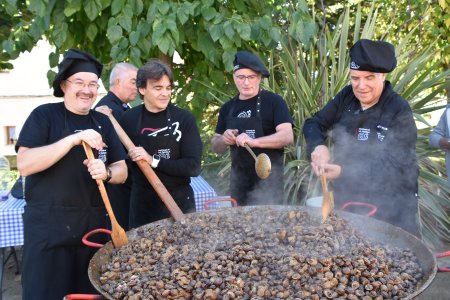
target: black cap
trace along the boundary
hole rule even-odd
[[[235,58],[233,63],[234,65],[234,71],[236,71],[240,69],[250,69],[254,71],[255,72],[262,74],[263,77],[269,77],[270,73],[269,72],[260,59],[254,54],[247,51],[240,51],[235,54]]]
[[[389,73],[396,67],[397,61],[395,55],[395,49],[393,45],[384,41],[374,41],[366,39],[361,39],[354,44],[350,50],[350,69],[364,71],[368,71],[380,73]]]
[[[60,83],[72,75],[79,72],[90,72],[95,74],[100,77],[103,67],[103,65],[94,57],[88,53],[82,51],[77,49],[69,49],[64,55],[63,59],[58,66],[58,72],[53,82],[53,87],[54,91],[53,93],[55,97],[63,97],[64,93],[60,87]]]

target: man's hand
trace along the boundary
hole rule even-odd
[[[223,142],[228,145],[232,145],[236,144],[236,136],[238,133],[238,129],[228,129],[222,134]]]
[[[105,180],[107,177],[107,172],[106,167],[102,160],[98,159],[93,159],[91,160],[85,159],[83,163],[83,164],[87,166],[89,172],[92,177],[92,179],[98,179]]]
[[[327,179],[333,180],[339,177],[341,173],[341,166],[336,164],[324,164],[323,167],[323,173]]]
[[[70,136],[73,140],[73,145],[80,145],[82,141],[85,141],[91,148],[99,150],[103,149],[107,145],[103,142],[101,134],[96,131],[93,129],[86,129],[88,130],[79,131]]]
[[[330,160],[330,153],[328,148],[324,145],[318,145],[311,154],[311,165],[316,175],[319,176],[320,174],[321,169],[324,169],[326,164],[328,164]]]
[[[236,145],[240,147],[244,147],[246,144],[250,147],[254,147],[254,139],[253,139],[245,133],[240,133],[236,138]]]
[[[142,147],[134,147],[129,150],[128,154],[131,160],[134,161],[144,160],[149,164],[151,164],[153,159],[151,155]]]
[[[100,106],[96,108],[95,109],[95,110],[104,114],[108,116],[109,117],[112,113],[112,109],[110,109],[107,105],[104,105]]]

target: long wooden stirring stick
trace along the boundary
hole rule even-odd
[[[160,180],[149,164],[144,160],[135,161],[136,163],[159,196],[176,222],[185,218],[185,216],[175,201],[166,188]],[[126,133],[111,113],[108,116],[113,125],[118,136],[124,146],[128,150],[135,147],[133,143]]]
[[[334,198],[332,192],[328,192],[328,185],[326,177],[323,170],[321,168],[320,175],[321,184],[323,192],[322,211],[322,221],[324,222],[328,217],[334,207]]]
[[[120,247],[124,245],[128,244],[127,236],[124,230],[117,221],[113,212],[103,181],[100,179],[96,179],[97,184],[107,211],[110,218],[112,227],[111,234],[112,241],[115,247]],[[90,160],[95,158],[93,152],[91,148],[88,144],[83,141],[82,144],[88,159]]]

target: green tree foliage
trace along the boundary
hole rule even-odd
[[[244,49],[258,52],[261,58],[267,62],[272,76],[264,82],[265,88],[279,93],[287,100],[294,117],[295,143],[286,153],[286,179],[287,201],[298,202],[313,194],[315,181],[304,155],[305,144],[300,131],[304,120],[320,108],[348,82],[348,49],[359,38],[386,39],[395,44],[400,64],[396,71],[389,76],[395,87],[411,104],[417,121],[424,124],[419,132],[417,150],[421,165],[420,188],[423,232],[450,240],[450,219],[447,213],[449,205],[449,186],[439,175],[443,164],[428,158],[438,152],[429,149],[426,140],[431,127],[424,116],[437,108],[435,104],[448,82],[449,48],[449,6],[446,0],[429,1],[413,0],[342,1],[226,0],[168,0],[3,0],[0,5],[0,69],[11,68],[9,61],[17,57],[21,52],[30,51],[39,40],[45,38],[56,48],[49,56],[50,66],[55,68],[63,52],[72,47],[83,49],[97,56],[106,66],[102,82],[107,82],[108,72],[115,62],[128,61],[139,66],[152,57],[158,57],[170,63],[177,52],[183,64],[172,64],[177,84],[175,100],[179,105],[189,108],[198,119],[205,144],[204,166],[209,173],[226,176],[230,161],[209,152],[209,140],[214,130],[219,105],[236,93],[231,77],[233,55],[237,50]],[[214,176],[224,186],[229,182],[218,176]],[[48,76],[51,83],[55,74],[49,70]]]
[[[55,67],[60,59],[60,54],[73,47],[82,49],[93,54],[106,66],[103,77],[105,84],[110,69],[113,64],[120,61],[128,61],[139,66],[146,62],[149,58],[158,57],[170,63],[176,51],[184,64],[173,64],[173,68],[178,86],[176,102],[183,106],[188,106],[199,118],[205,108],[213,99],[204,86],[190,79],[198,78],[209,79],[217,86],[223,88],[227,85],[226,73],[231,71],[234,54],[237,50],[256,48],[262,51],[276,47],[287,30],[296,39],[300,39],[310,44],[315,33],[315,23],[307,12],[308,7],[305,1],[296,1],[296,5],[286,5],[285,1],[279,0],[259,1],[255,0],[245,1],[234,0],[230,1],[199,0],[183,1],[143,0],[70,0],[65,1],[47,0],[8,0],[1,4],[1,14],[7,18],[1,28],[1,68],[12,67],[6,62],[17,57],[20,52],[31,50],[38,40],[45,38],[56,48],[49,58],[51,67]],[[53,80],[55,73],[49,71],[49,83]],[[287,16],[293,11],[291,21],[286,23]],[[192,91],[196,97],[187,97]]]

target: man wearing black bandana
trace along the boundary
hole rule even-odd
[[[22,176],[26,176],[25,187],[25,196],[27,203],[23,217],[24,225],[24,240],[22,280],[23,288],[23,299],[62,299],[65,295],[75,293],[95,293],[87,274],[88,264],[96,250],[85,246],[81,243],[82,236],[91,230],[106,226],[107,220],[106,211],[95,180],[99,179],[113,183],[122,183],[127,178],[126,154],[110,121],[104,114],[90,110],[97,97],[98,81],[103,66],[90,54],[71,48],[65,54],[53,83],[55,97],[65,97],[63,102],[42,105],[33,110],[23,126],[16,146],[17,156],[17,166]],[[96,151],[96,158],[88,161],[81,142],[85,141]]]
[[[284,147],[293,142],[292,119],[287,106],[282,96],[260,89],[260,83],[263,77],[269,77],[269,72],[259,58],[252,53],[245,51],[239,51],[235,56],[233,78],[239,94],[221,107],[215,133],[211,141],[213,151],[223,154],[230,146],[232,163],[230,190],[231,197],[237,200],[239,205],[282,204],[284,192],[283,167]],[[270,158],[272,166],[271,174],[265,179],[258,178],[255,169],[255,162],[253,158],[243,146],[247,145],[253,149],[256,155],[260,153],[266,153]]]
[[[191,113],[170,103],[173,86],[173,77],[172,72],[166,64],[158,60],[152,59],[138,70],[136,84],[140,95],[144,103],[129,110],[123,114],[120,120],[121,125],[136,147],[129,149],[128,155],[132,161],[144,160],[150,165],[182,211],[186,213],[195,211],[194,193],[190,184],[190,177],[199,175],[201,170],[201,162],[202,144],[195,120]],[[133,180],[130,201],[130,229],[171,216],[169,211],[137,165],[133,162],[131,169]]]
[[[306,120],[303,130],[308,146],[308,151],[311,155],[311,165],[317,175],[323,172],[327,178],[332,180],[337,209],[347,202],[366,202],[377,206],[378,210],[375,217],[400,227],[414,234],[418,235],[418,227],[416,223],[416,216],[418,209],[418,165],[415,151],[417,135],[417,130],[411,109],[406,101],[392,89],[390,82],[385,80],[385,76],[395,68],[396,62],[394,46],[386,42],[361,39],[350,50],[350,85],[341,90],[329,103],[312,117]],[[334,149],[332,163],[326,140],[331,135],[331,143]]]

